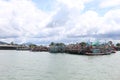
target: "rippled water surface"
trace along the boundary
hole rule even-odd
[[[6,50],[8,51],[0,50],[0,80],[119,80],[120,78],[120,52],[115,53],[115,54],[99,56],[87,56],[79,55],[61,54],[53,54],[46,52],[38,52],[20,51],[12,51]]]

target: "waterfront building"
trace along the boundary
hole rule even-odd
[[[0,50],[16,50],[16,45],[11,45],[3,44],[5,45],[0,45]]]
[[[51,43],[49,46],[49,51],[52,53],[64,53],[65,51],[65,44],[61,43]]]
[[[48,47],[44,46],[36,46],[32,48],[31,47],[31,51],[40,51],[40,52],[44,51],[48,51],[49,50]]]

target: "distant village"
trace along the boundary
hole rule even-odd
[[[101,43],[98,41],[94,41],[96,42],[88,42],[90,43],[84,42],[76,43],[72,44],[56,43],[52,42],[47,46],[45,46],[33,44],[25,45],[27,44],[16,44],[12,42],[10,43],[0,42],[0,50],[19,50],[21,51],[26,50],[34,52],[44,52],[42,51],[53,53],[66,53],[73,54],[88,55],[106,55],[114,53],[117,53],[115,52],[120,50],[120,43],[117,43],[115,46],[112,41],[109,41],[105,43]]]

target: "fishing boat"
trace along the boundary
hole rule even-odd
[[[85,55],[107,55],[111,54],[111,52],[106,50],[96,49],[92,49],[92,52],[91,53],[87,52],[86,51]]]

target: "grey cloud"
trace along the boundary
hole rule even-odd
[[[1,30],[0,28],[0,33],[1,31],[0,35],[0,39],[15,38],[18,38],[19,36],[16,32],[15,34],[16,30],[13,30],[13,32],[8,28],[7,27],[4,31],[3,27]],[[11,31],[11,32],[10,33],[10,31]]]
[[[92,35],[92,37],[99,38],[107,38],[116,39],[120,39],[120,32],[119,34],[120,31],[116,31],[115,33],[114,31],[112,32],[106,33],[104,34]]]
[[[67,8],[65,7],[63,7],[53,16],[52,21],[49,22],[46,27],[53,28],[53,27],[57,27],[64,26],[69,19],[69,12]]]
[[[18,38],[20,36],[14,35],[7,35],[1,36],[0,34],[0,39],[4,39],[13,38]]]
[[[120,17],[116,18],[113,20],[118,24],[120,24]]]
[[[93,34],[81,35],[82,34],[76,35],[69,35],[66,37],[71,38],[85,38],[90,37],[98,39],[105,38],[116,39],[120,39],[120,35],[119,31],[120,33],[119,29],[118,31],[115,31],[102,34]]]
[[[45,31],[42,31],[40,32],[36,35],[30,36],[33,38],[45,38],[57,36],[59,35],[59,30],[53,29],[49,29],[45,34]]]

